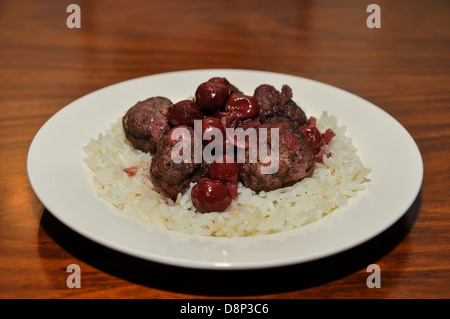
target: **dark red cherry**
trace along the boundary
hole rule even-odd
[[[231,83],[224,77],[214,77],[210,79],[209,78],[208,82],[220,83],[226,85],[227,87],[231,87]]]
[[[236,184],[231,183],[227,183],[224,185],[226,185],[230,193],[231,199],[233,200],[237,198],[238,198],[238,189]]]
[[[307,125],[302,127],[303,132],[308,143],[316,152],[319,151],[322,144],[323,143],[321,134],[318,129],[314,126],[309,126]]]
[[[214,113],[213,117],[220,119],[224,128],[225,131],[226,129],[227,128],[236,128],[241,126],[241,121],[237,116],[237,115],[231,112],[227,112],[223,111],[222,112],[218,112]]]
[[[220,157],[221,159],[220,163],[217,159],[209,166],[208,173],[209,177],[215,179],[219,180],[225,183],[230,183],[237,184],[239,180],[239,167],[234,159],[228,156],[224,155]]]
[[[173,126],[185,125],[193,127],[194,120],[200,120],[203,118],[203,114],[200,108],[196,102],[191,100],[183,100],[179,102],[170,106],[168,110],[168,115],[167,115],[169,123]]]
[[[213,129],[217,129],[221,131],[223,141],[225,138],[225,130],[223,127],[220,119],[210,116],[206,117],[202,120],[202,137],[209,136],[207,135],[212,136],[210,140],[206,139],[202,139],[204,144],[208,144],[214,140],[215,138],[214,134]]]
[[[191,194],[191,198],[194,205],[198,211],[203,213],[216,212],[221,212],[225,210],[230,204],[232,200],[228,187],[225,184],[218,180],[207,178],[201,178],[197,183],[192,189]]]
[[[322,139],[323,139],[325,144],[329,144],[333,137],[336,135],[332,129],[328,128],[322,135]]]
[[[214,77],[209,80],[209,81],[213,82],[217,82],[225,84],[228,87],[230,94],[235,93],[241,93],[239,89],[237,89],[234,85],[229,82],[227,78],[223,77]]]
[[[230,95],[225,105],[225,110],[234,113],[239,119],[243,120],[253,118],[258,114],[259,110],[259,104],[257,100],[253,97],[242,94],[235,93]]]
[[[208,81],[199,85],[195,93],[195,97],[196,101],[201,109],[204,113],[211,114],[223,108],[227,100],[230,93],[229,89],[226,84],[219,82]]]

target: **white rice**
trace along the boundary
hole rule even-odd
[[[112,124],[110,129],[96,139],[92,139],[83,149],[86,155],[85,162],[94,174],[94,181],[99,197],[118,208],[121,212],[142,221],[173,231],[196,235],[228,237],[262,235],[294,229],[318,220],[338,209],[346,206],[349,198],[356,196],[363,188],[370,170],[364,167],[350,138],[345,135],[345,127],[339,126],[335,117],[324,112],[318,120],[316,126],[323,132],[330,127],[336,135],[329,144],[332,156],[328,158],[324,155],[324,164],[317,163],[313,177],[307,178],[292,186],[268,192],[256,193],[239,183],[238,188],[238,197],[225,212],[209,213],[198,213],[192,203],[190,196],[190,189],[183,195],[179,195],[175,203],[168,203],[164,197],[152,189],[152,184],[149,177],[149,168],[152,156],[134,149],[125,137],[120,120]],[[130,177],[123,169],[137,166],[138,170],[135,176]]]

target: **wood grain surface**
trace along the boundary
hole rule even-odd
[[[198,1],[148,1],[144,0],[114,1],[5,0],[0,2],[0,184],[2,198],[0,202],[0,298],[336,298],[450,298],[450,172],[450,2],[446,0],[420,1],[343,0],[273,1],[264,0]],[[309,78],[336,86],[367,99],[393,116],[408,130],[420,149],[424,164],[424,178],[420,194],[407,212],[396,224],[369,242],[343,253],[310,263],[265,270],[227,272],[185,269],[153,263],[118,253],[88,240],[66,227],[48,212],[30,187],[26,168],[27,152],[33,138],[41,126],[61,108],[83,95],[112,84],[137,77],[165,72],[201,68],[230,68],[274,71]],[[66,288],[67,268],[71,264],[78,264],[82,272],[82,286],[79,290]],[[367,266],[374,262],[381,268],[381,288],[370,289],[366,286]],[[71,2],[81,7],[81,28],[68,29],[66,22],[69,13],[65,11]],[[381,28],[368,29],[366,8],[374,2],[381,8]]]

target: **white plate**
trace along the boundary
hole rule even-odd
[[[70,228],[93,241],[123,253],[148,260],[183,267],[205,269],[251,269],[281,266],[310,261],[341,252],[367,241],[385,230],[399,219],[413,203],[421,186],[423,175],[423,167],[421,155],[412,137],[395,119],[376,106],[361,98],[342,90],[316,81],[288,75],[260,71],[215,69],[172,72],[133,79],[101,89],[76,100],[59,111],[40,129],[30,146],[27,165],[29,178],[32,188],[45,206],[53,215]],[[304,109],[308,116],[319,116],[324,110],[337,117],[339,124],[347,127],[347,135],[351,137],[365,166],[371,169],[366,189],[350,201],[347,207],[336,211],[322,220],[296,230],[277,234],[246,238],[220,238],[200,237],[156,230],[151,227],[122,216],[114,209],[97,197],[89,172],[83,161],[82,147],[105,130],[130,107],[140,100],[156,95],[169,97],[173,102],[192,95],[199,84],[214,76],[226,77],[244,92],[250,95],[259,84],[271,84],[280,89],[283,84],[289,84],[293,90],[294,98]]]

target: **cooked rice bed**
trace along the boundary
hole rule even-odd
[[[261,235],[290,230],[318,220],[338,209],[346,206],[349,198],[356,196],[358,191],[363,190],[366,177],[370,170],[364,167],[350,138],[345,135],[345,127],[338,126],[336,118],[324,112],[316,123],[318,129],[323,132],[330,127],[336,135],[329,145],[332,155],[328,158],[324,156],[323,164],[316,163],[317,167],[312,177],[304,179],[293,186],[257,194],[239,183],[238,188],[239,197],[224,212],[210,213],[198,213],[192,203],[190,196],[190,189],[183,195],[179,194],[176,202],[168,203],[167,199],[152,189],[152,184],[149,177],[149,168],[152,156],[134,149],[125,137],[120,120],[112,124],[110,129],[96,139],[92,139],[84,149],[86,155],[85,162],[94,174],[93,180],[100,198],[118,208],[122,213],[133,217],[140,221],[170,230],[189,234],[228,237]],[[123,169],[132,167],[138,167],[136,175],[130,177]]]

